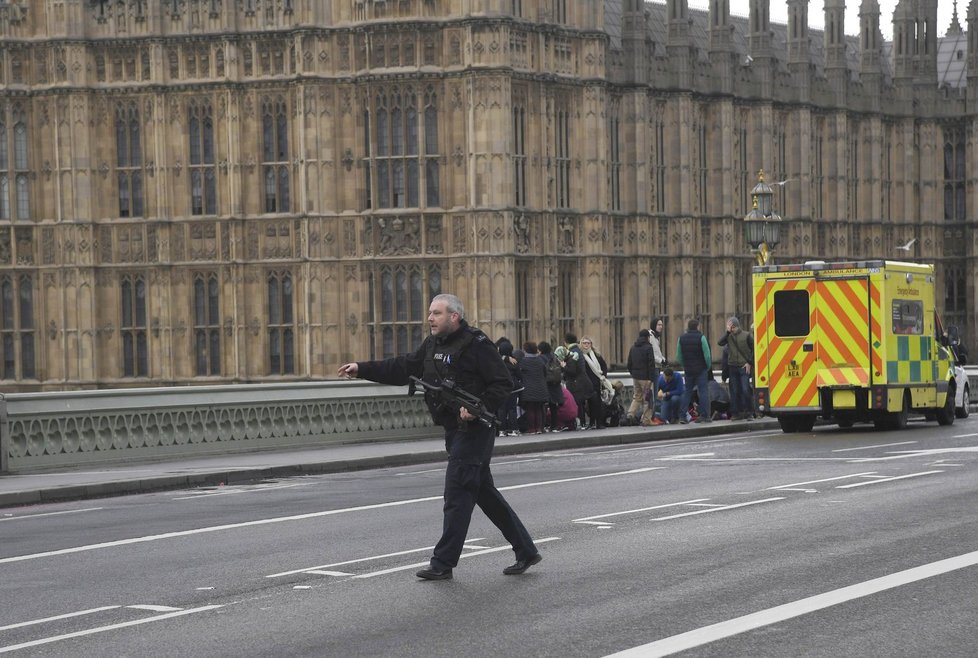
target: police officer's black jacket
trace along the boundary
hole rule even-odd
[[[495,413],[512,392],[512,381],[495,345],[481,330],[471,327],[463,319],[458,330],[445,336],[428,336],[415,352],[386,360],[358,362],[358,377],[380,383],[394,385],[408,385],[410,375],[436,385],[447,379],[454,380],[458,386],[481,399],[489,411]],[[458,407],[448,408],[425,396],[434,422],[450,430],[459,428]]]

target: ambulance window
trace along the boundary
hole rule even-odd
[[[923,334],[924,316],[923,305],[922,301],[916,300],[893,300],[892,305],[892,333],[900,335],[919,335]]]
[[[804,290],[785,290],[774,293],[774,326],[775,334],[780,337],[807,336],[810,332],[810,322],[809,293]]]

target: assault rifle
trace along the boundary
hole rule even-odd
[[[499,425],[499,421],[495,415],[487,409],[483,401],[477,397],[461,388],[452,380],[445,380],[439,385],[430,384],[415,376],[410,376],[411,383],[409,387],[409,395],[414,394],[415,386],[419,386],[425,391],[433,395],[444,403],[457,407],[464,408],[480,422],[489,427],[494,428]]]

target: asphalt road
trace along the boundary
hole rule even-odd
[[[978,416],[945,428],[917,421],[905,432],[820,428],[808,435],[785,435],[775,431],[527,455],[496,460],[495,479],[540,545],[545,560],[520,577],[500,573],[514,558],[499,532],[476,511],[467,549],[452,581],[426,582],[413,577],[439,534],[443,464],[296,478],[245,486],[192,490],[46,505],[0,512],[0,654],[31,656],[601,656],[634,649],[633,655],[744,656],[973,656],[978,634],[978,518]]]

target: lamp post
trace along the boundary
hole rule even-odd
[[[780,241],[781,217],[772,211],[773,189],[764,181],[764,172],[762,168],[758,174],[758,182],[751,191],[752,201],[752,210],[744,217],[745,238],[757,260],[757,264],[761,266],[767,265],[771,257],[771,253]]]

